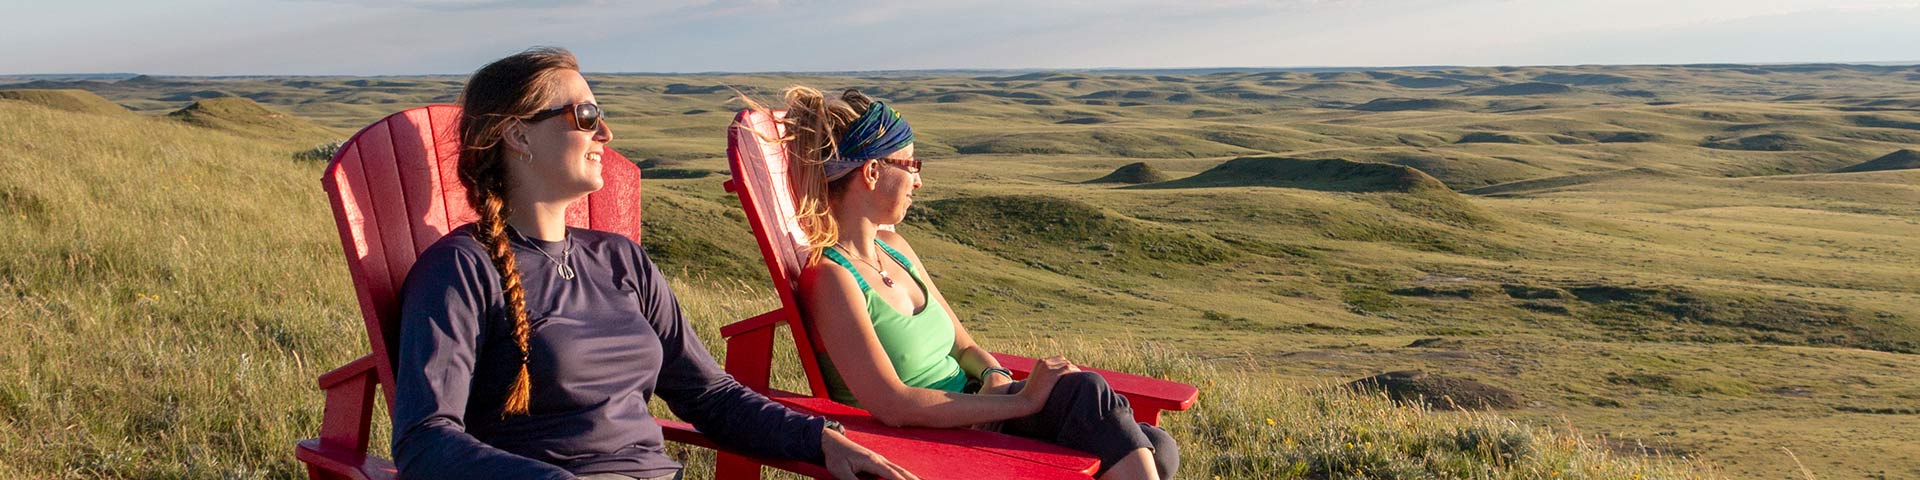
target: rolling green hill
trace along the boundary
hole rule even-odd
[[[862,88],[894,103],[915,123],[926,183],[902,226],[961,317],[990,348],[1029,354],[1064,352],[1082,361],[1204,384],[1201,409],[1168,417],[1176,435],[1192,445],[1189,476],[1323,478],[1350,466],[1389,477],[1596,478],[1799,478],[1800,463],[1822,478],[1920,475],[1920,450],[1904,435],[1920,424],[1920,389],[1907,379],[1919,369],[1920,170],[1900,168],[1920,145],[1920,117],[1907,66],[1704,66],[1464,68],[1411,71],[1165,73],[1050,72],[983,75],[799,76],[589,76],[616,132],[613,144],[645,169],[649,251],[668,271],[702,332],[772,307],[758,257],[724,182],[724,134],[733,88],[767,100],[788,84]],[[53,101],[0,101],[0,222],[17,254],[0,264],[0,286],[23,306],[0,310],[26,326],[0,368],[3,458],[40,458],[0,469],[26,476],[189,477],[293,474],[287,442],[318,424],[312,377],[365,348],[313,164],[288,157],[407,106],[453,100],[460,78],[133,78],[116,82],[39,80],[2,89],[83,89],[140,114],[76,122]],[[1336,395],[1321,387],[1403,369],[1459,378],[1513,392],[1517,407],[1494,415],[1407,411],[1380,398]],[[1533,454],[1512,462],[1475,453],[1488,434],[1526,443]]]

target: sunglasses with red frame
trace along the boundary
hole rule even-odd
[[[898,167],[911,174],[918,174],[921,170],[922,162],[915,159],[880,158],[875,160]]]
[[[537,112],[530,117],[529,123],[538,122],[564,114],[571,115],[574,127],[582,131],[595,131],[600,128],[603,118],[603,112],[596,104],[583,102],[553,108]]]

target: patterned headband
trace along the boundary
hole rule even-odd
[[[899,113],[883,102],[874,102],[863,115],[853,122],[839,139],[835,156],[826,162],[826,176],[829,181],[836,179],[871,160],[883,158],[913,143],[914,135],[910,126]]]

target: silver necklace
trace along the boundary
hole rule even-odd
[[[883,283],[888,287],[894,287],[895,283],[888,275],[878,262],[872,261],[844,246],[837,243],[834,245],[849,255],[874,268],[875,271],[879,273]]]
[[[563,233],[563,241],[566,245],[561,259],[556,259],[545,251],[541,246],[532,242],[529,238],[529,243],[534,245],[536,251],[556,266],[556,270],[559,276],[565,280],[572,280],[576,278],[576,271],[570,266],[571,242],[570,232]],[[515,233],[519,234],[516,228]]]

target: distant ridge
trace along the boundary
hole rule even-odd
[[[1414,110],[1467,110],[1473,108],[1472,104],[1455,100],[1428,98],[1377,98],[1364,104],[1358,105],[1350,108],[1354,110],[1377,112],[1405,111]]]
[[[108,115],[129,115],[133,112],[113,102],[89,91],[74,89],[47,90],[42,89],[20,89],[16,90],[0,90],[0,99],[19,101],[59,110],[84,113]]]
[[[1474,96],[1512,96],[1566,94],[1576,92],[1573,88],[1563,84],[1538,82],[1524,82],[1467,91],[1463,94]]]
[[[1913,149],[1902,149],[1869,161],[1834,170],[1834,173],[1845,173],[1911,169],[1920,168],[1920,152]]]
[[[303,146],[342,139],[344,135],[306,119],[268,109],[249,99],[241,97],[217,97],[199,100],[184,108],[169,113],[166,117],[188,124],[258,138],[283,140],[298,143]]]
[[[1264,186],[1342,192],[1407,192],[1450,191],[1445,184],[1417,169],[1396,164],[1356,162],[1342,159],[1302,159],[1279,157],[1244,157],[1228,161],[1201,173],[1187,178],[1137,187],[1142,188],[1186,188],[1209,187]]]
[[[1112,183],[1127,184],[1143,184],[1163,182],[1172,179],[1167,174],[1144,162],[1136,162],[1122,166],[1105,176],[1082,183],[1093,184],[1108,184]]]

